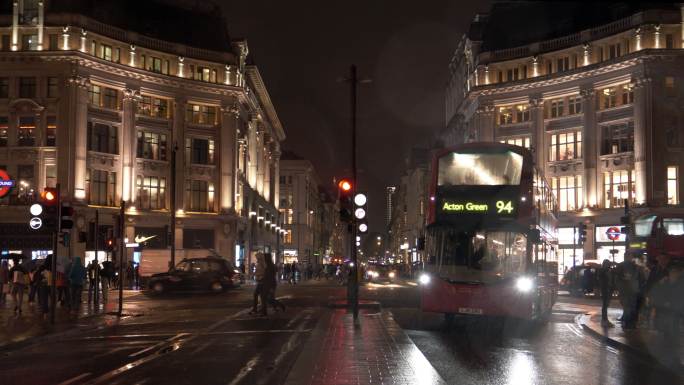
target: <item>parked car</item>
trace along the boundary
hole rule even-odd
[[[204,258],[196,258],[184,259],[166,273],[152,274],[147,287],[154,293],[158,294],[170,291],[209,291],[218,293],[228,288],[240,286],[240,273],[230,261],[221,258],[213,257],[208,257]]]

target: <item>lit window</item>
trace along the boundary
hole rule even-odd
[[[627,84],[622,86],[622,104],[624,105],[633,103],[634,99],[634,95],[633,86],[632,84]]]
[[[615,107],[617,104],[617,95],[616,88],[606,88],[601,91],[600,96],[602,102],[601,103],[602,108],[605,109]]]
[[[675,205],[679,204],[678,191],[678,166],[667,166],[667,196],[668,200],[667,203],[671,205]]]
[[[581,131],[576,131],[567,133],[553,134],[551,137],[551,142],[549,156],[549,161],[558,161],[582,158],[582,135]]]
[[[634,170],[621,170],[617,171],[609,172],[604,173],[604,202],[605,208],[609,208],[624,207],[624,200],[629,200],[630,204],[634,203],[635,191],[635,174]]]
[[[633,151],[634,145],[634,124],[631,120],[630,122],[621,123],[603,126],[602,132],[603,136],[602,155],[614,154]]]
[[[525,137],[520,137],[504,139],[500,140],[500,144],[501,143],[523,147],[529,149],[530,147],[530,137],[528,136],[523,136]]]
[[[583,206],[583,199],[582,178],[579,174],[575,176],[565,176],[552,178],[552,189],[556,197],[559,204],[559,211],[572,211],[581,209]]]
[[[165,209],[165,197],[166,179],[162,177],[151,177],[137,176],[137,207],[143,209]]]

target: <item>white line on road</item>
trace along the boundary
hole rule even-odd
[[[110,381],[115,377],[123,373],[150,361],[163,356],[164,355],[157,352],[156,354],[152,354],[143,357],[104,374],[88,382],[87,385],[92,385],[111,382]],[[217,321],[208,327],[202,332],[192,335],[183,341],[182,343],[185,344],[206,333],[210,332],[223,324],[235,319],[247,313],[251,309],[248,308]],[[173,351],[178,350],[181,346],[180,342],[175,342],[173,346]]]
[[[84,373],[60,383],[57,385],[67,385],[75,383],[78,381],[91,375],[91,374],[89,371],[88,373]]]
[[[153,345],[139,351],[133,353],[128,356],[132,358],[149,351],[162,346],[172,341],[185,336],[189,335],[189,333],[179,333],[172,337]]]
[[[261,352],[255,356],[249,361],[247,363],[240,371],[236,376],[228,385],[237,385],[245,377],[250,373],[261,359]]]

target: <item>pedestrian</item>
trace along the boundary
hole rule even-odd
[[[77,316],[80,308],[82,297],[81,297],[84,281],[86,278],[87,273],[85,267],[82,265],[80,257],[75,257],[68,272],[69,288],[71,303],[70,310],[74,312]]]
[[[95,260],[91,260],[87,267],[88,291],[88,305],[92,302],[95,291],[96,285],[97,284],[96,275],[99,273],[98,264],[95,263]]]
[[[57,300],[60,304],[60,306],[69,308],[70,306],[69,296],[68,289],[69,291],[68,281],[66,273],[70,267],[71,263],[64,258],[58,256],[57,259],[58,262],[57,267],[57,271],[55,275],[56,279],[57,295]]]
[[[0,264],[0,305],[6,304],[6,295],[10,293],[10,289],[9,284],[10,284],[8,260],[3,260]]]
[[[291,264],[287,263],[284,263],[283,270],[283,279],[289,283],[291,282],[290,276],[291,272]]]
[[[103,304],[107,304],[108,300],[108,293],[112,278],[114,277],[114,264],[110,261],[104,261],[100,270],[100,275],[99,279],[102,293]]]
[[[297,276],[300,272],[296,262],[292,262],[291,271],[291,283],[294,285],[296,285],[297,281]]]
[[[635,263],[633,253],[627,252],[625,255],[624,261],[619,264],[617,270],[617,276],[620,283],[620,295],[623,312],[621,319],[623,329],[632,329],[636,328],[638,319],[637,306],[637,300],[642,281],[644,281],[641,271]]]
[[[266,253],[264,257],[265,265],[265,269],[264,276],[265,274],[264,283],[265,283],[264,290],[267,294],[267,303],[270,304],[276,311],[279,307],[284,313],[286,307],[281,302],[276,299],[277,277],[277,270],[270,253]]]
[[[49,300],[53,277],[52,270],[52,259],[54,258],[53,254],[49,254],[45,259],[34,275],[34,280],[37,290],[40,310],[44,319],[47,319],[47,314],[49,310]]]
[[[12,282],[12,295],[15,305],[14,310],[14,314],[20,316],[22,312],[23,297],[28,279],[28,273],[25,267],[20,262],[20,258],[16,256],[13,260],[13,266],[9,271]]]
[[[260,252],[256,254],[256,263],[254,272],[254,276],[257,284],[256,285],[253,296],[253,307],[249,314],[256,314],[258,313],[257,309],[259,300],[261,301],[261,315],[266,316],[267,314],[267,301],[268,293],[266,290],[265,262],[264,254]]]
[[[307,279],[309,279],[310,280],[313,276],[313,267],[311,263],[307,264]]]
[[[680,344],[681,338],[680,325],[684,316],[684,304],[681,297],[684,292],[684,264],[679,261],[673,261],[667,267],[665,277],[653,286],[652,295],[654,300],[653,304],[655,308],[655,325],[662,338],[663,351],[668,353],[664,356],[670,362],[665,362],[666,365],[679,369],[681,368],[680,355]]]
[[[36,264],[33,264],[29,270],[29,288],[28,301],[29,305],[35,303],[35,298],[37,291],[37,285],[35,284],[34,277],[37,271],[38,267]]]
[[[599,272],[599,280],[601,293],[602,303],[602,314],[601,325],[605,327],[613,327],[613,324],[608,320],[607,312],[610,302],[614,288],[613,279],[613,275],[611,267],[611,263],[608,259],[604,259],[602,266]]]

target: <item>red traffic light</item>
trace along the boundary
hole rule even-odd
[[[54,188],[45,188],[41,193],[41,199],[45,205],[53,205],[57,203],[58,198],[59,194],[57,190]]]
[[[343,179],[339,181],[338,185],[339,189],[345,192],[347,192],[351,190],[352,189],[352,185],[350,181],[346,179]]]

